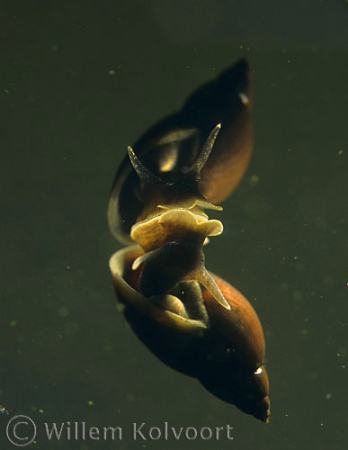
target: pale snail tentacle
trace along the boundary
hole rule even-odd
[[[231,310],[231,306],[227,301],[218,286],[213,278],[209,273],[205,267],[206,266],[202,266],[200,271],[195,272],[195,279],[201,284],[210,292],[220,305],[228,310]]]
[[[190,167],[190,172],[197,173],[195,174],[200,174],[201,171],[205,165],[212,151],[217,137],[221,129],[221,122],[214,127],[214,128],[209,135],[198,157],[191,168]]]
[[[134,169],[138,175],[142,183],[143,182],[150,182],[154,184],[162,183],[162,180],[146,168],[137,156],[131,146],[128,146],[127,150],[128,152],[129,158]]]

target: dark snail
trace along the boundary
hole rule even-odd
[[[198,379],[204,387],[216,396],[265,422],[269,421],[270,409],[267,374],[263,365],[265,345],[262,327],[255,311],[243,295],[228,283],[206,269],[203,248],[209,237],[221,234],[223,230],[221,221],[208,219],[205,209],[222,210],[214,204],[223,200],[230,194],[241,178],[247,166],[251,152],[250,89],[248,63],[242,60],[215,80],[198,89],[188,100],[183,109],[153,127],[131,148],[117,173],[109,203],[108,218],[111,231],[121,241],[135,244],[117,252],[110,258],[110,268],[117,296],[122,305],[125,318],[142,342],[161,360],[174,369]]]

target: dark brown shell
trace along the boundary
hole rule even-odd
[[[242,59],[214,80],[202,86],[189,97],[182,110],[162,120],[147,131],[133,146],[134,151],[148,169],[159,177],[165,173],[179,171],[192,165],[209,134],[216,124],[221,124],[221,130],[208,161],[202,170],[197,189],[209,203],[219,203],[229,195],[243,176],[249,161],[252,145],[252,129],[250,117],[251,101],[250,73],[247,61]],[[140,181],[131,164],[128,157],[125,157],[116,175],[108,206],[108,221],[111,232],[122,242],[130,242],[130,230],[144,210],[144,203],[140,196]]]
[[[140,340],[160,359],[175,370],[196,378],[213,394],[261,420],[267,423],[270,413],[268,391],[268,379],[263,363],[265,346],[262,328],[256,313],[250,304],[240,292],[216,275],[211,274],[218,285],[231,308],[228,310],[220,305],[206,289],[199,287],[202,304],[207,314],[198,311],[194,313],[187,311],[186,305],[191,301],[186,298],[184,304],[179,296],[170,295],[167,300],[165,296],[145,298],[138,290],[140,271],[131,269],[133,262],[143,253],[139,246],[132,246],[115,253],[110,260],[110,267],[117,296],[123,307],[125,317]],[[176,290],[180,292],[191,287],[184,285]]]

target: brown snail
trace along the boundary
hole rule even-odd
[[[110,258],[110,268],[117,296],[122,305],[125,318],[142,342],[162,361],[176,370],[198,379],[204,387],[218,397],[263,421],[268,423],[270,412],[267,374],[263,364],[265,346],[262,327],[255,311],[243,295],[228,283],[206,269],[203,248],[209,237],[221,234],[223,229],[221,221],[208,219],[205,209],[222,210],[214,204],[221,201],[229,195],[241,178],[247,166],[251,153],[250,88],[248,63],[242,60],[215,80],[198,89],[188,100],[183,109],[151,128],[128,152],[117,173],[109,203],[108,218],[111,231],[120,241],[137,243],[117,252]]]

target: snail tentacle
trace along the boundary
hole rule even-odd
[[[140,179],[143,184],[147,183],[151,183],[156,185],[161,183],[161,179],[153,174],[152,172],[147,169],[139,159],[131,146],[128,146],[127,150],[128,152],[129,158],[134,169],[138,175]]]
[[[190,169],[190,171],[200,178],[200,174],[208,159],[212,151],[217,137],[221,129],[221,122],[214,127],[214,128],[209,135],[198,157]]]

